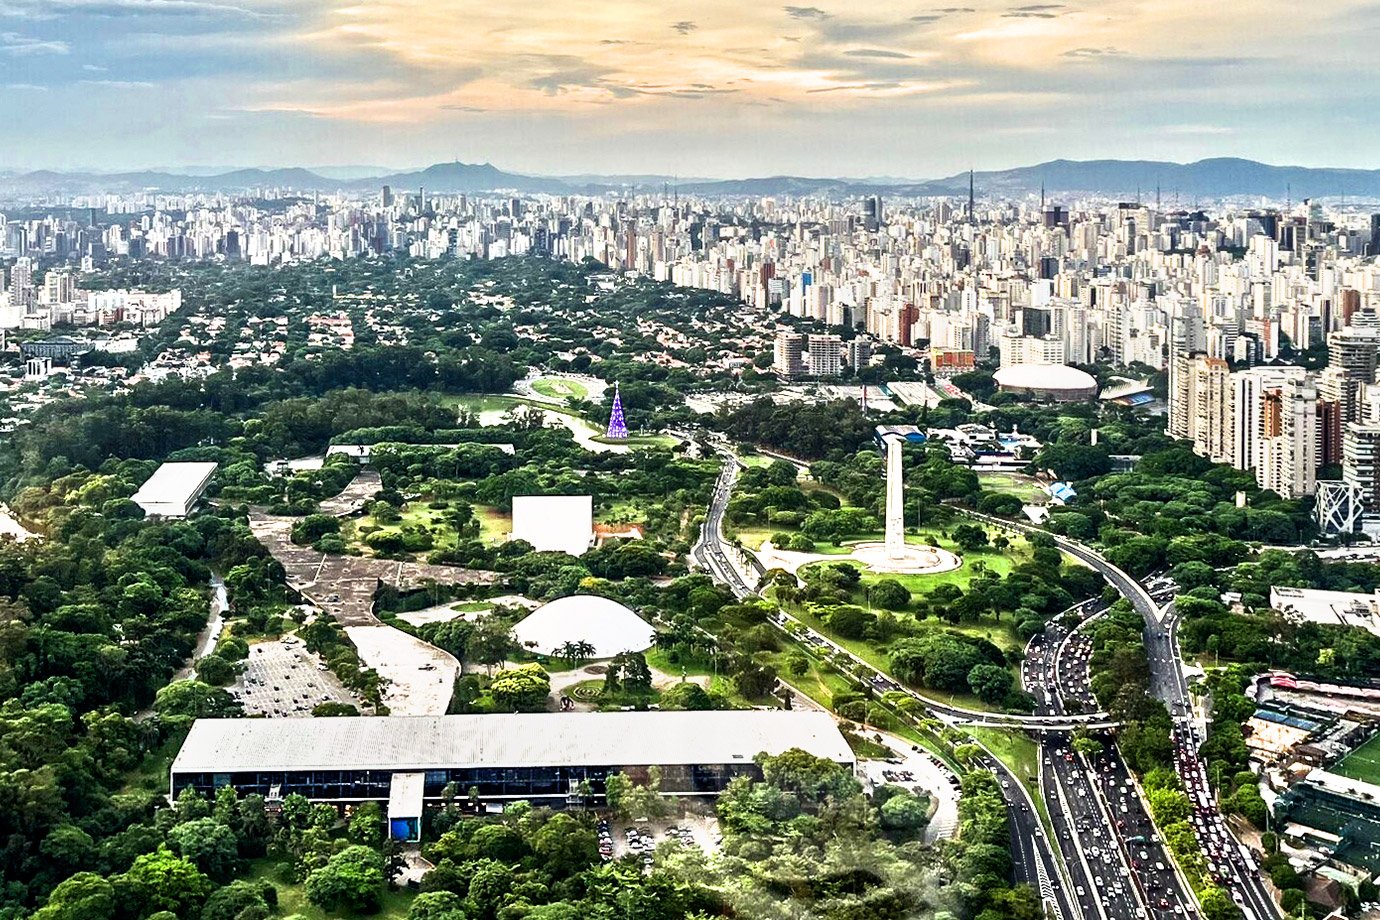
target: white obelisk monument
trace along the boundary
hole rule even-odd
[[[906,557],[906,549],[904,529],[904,507],[902,465],[902,438],[893,436],[885,438],[886,456],[885,552],[891,560],[899,560]]]

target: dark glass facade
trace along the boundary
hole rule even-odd
[[[425,772],[424,797],[438,800],[446,784],[453,783],[464,793],[475,787],[482,799],[513,799],[564,798],[573,788],[587,782],[595,795],[603,795],[608,775],[622,772],[638,784],[648,781],[648,766],[564,766],[556,767],[490,767],[439,769],[416,771],[399,768],[396,772]],[[179,773],[172,775],[172,797],[189,787],[211,798],[219,786],[232,785],[239,793],[281,797],[296,793],[315,801],[388,800],[393,770],[326,769],[309,771],[276,771],[217,773]],[[669,794],[714,795],[722,791],[734,777],[745,775],[761,779],[760,769],[750,760],[732,764],[680,765],[662,766],[661,792]]]

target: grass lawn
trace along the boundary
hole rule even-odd
[[[1328,771],[1352,779],[1380,785],[1380,734],[1353,751],[1332,767]]]
[[[536,379],[531,382],[532,389],[538,393],[551,398],[584,400],[589,397],[589,389],[579,381],[560,377],[545,377]]]
[[[986,491],[1004,492],[1014,495],[1024,501],[1028,502],[1040,497],[1045,494],[1032,478],[1024,475],[1004,472],[986,472],[978,474],[978,480],[982,489]]]
[[[644,653],[644,657],[651,669],[671,677],[688,676],[707,676],[717,673],[710,658],[697,656],[677,655],[678,660],[673,661],[668,650],[654,647]]]
[[[480,540],[489,545],[505,542],[512,530],[511,513],[502,511],[497,508],[490,506],[476,505],[473,510],[480,523]]]
[[[614,439],[600,434],[590,439],[601,444],[618,445],[624,445],[636,449],[646,449],[659,448],[672,449],[679,443],[679,439],[667,435],[657,434],[635,434],[623,439]]]
[[[493,604],[486,601],[467,601],[456,603],[451,605],[451,609],[460,612],[484,612],[492,609]]]
[[[836,670],[813,656],[802,646],[792,643],[781,652],[771,655],[769,661],[785,681],[822,706],[830,708],[835,695],[848,692],[853,688],[851,682]],[[809,663],[809,670],[803,675],[791,674],[786,662],[797,654],[802,655]]]
[[[1025,784],[1048,832],[1051,827],[1046,805],[1039,792],[1039,748],[1036,742],[1022,732],[1015,730],[970,727],[966,728],[972,736],[983,744]]]
[[[305,920],[336,920],[343,915],[337,912],[328,912],[311,903],[307,898],[304,884],[286,884],[276,877],[273,861],[266,858],[251,862],[251,873],[245,877],[247,881],[259,883],[266,882],[272,883],[278,892],[277,916],[301,915]],[[374,920],[405,920],[414,895],[404,889],[394,891],[385,891],[381,910],[377,913],[369,915]]]
[[[186,731],[176,733],[156,749],[148,753],[137,768],[129,773],[120,791],[124,793],[139,792],[153,792],[166,795],[169,787],[169,773],[172,762],[179,751],[186,736]]]
[[[456,532],[445,522],[444,517],[449,509],[435,509],[428,507],[429,498],[423,497],[409,503],[401,510],[399,523],[381,524],[371,515],[366,515],[352,522],[345,522],[342,532],[346,540],[359,548],[367,555],[373,554],[363,539],[370,533],[399,533],[408,528],[418,528],[430,533],[434,542],[433,549],[447,549],[456,546]]]
[[[614,694],[606,694],[604,678],[595,678],[574,684],[564,691],[568,696],[581,703],[597,705],[601,707],[608,706],[620,707],[657,704],[661,695],[660,691],[653,689],[646,693],[631,693],[624,690]]]

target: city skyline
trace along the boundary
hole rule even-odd
[[[724,179],[769,174],[933,177],[1057,158],[1135,157],[1185,161],[1220,155],[1310,166],[1373,167],[1366,151],[1380,132],[1368,117],[1378,92],[1361,79],[1365,36],[1380,24],[1374,5],[1350,1],[1302,22],[1282,3],[1257,4],[1251,18],[1176,1],[1149,6],[1118,0],[1088,8],[1069,3],[874,4],[863,14],[835,2],[747,9],[720,1],[698,5],[693,12],[661,3],[603,2],[573,11],[538,2],[518,9],[400,0],[353,5],[279,0],[5,0],[0,3],[0,80],[10,101],[7,169],[140,169],[153,165],[377,165],[388,170],[456,159],[536,174],[657,172]],[[1311,52],[1326,39],[1326,60]]]

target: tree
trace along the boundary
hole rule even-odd
[[[407,920],[466,920],[463,899],[453,891],[424,891],[415,897],[408,911]]]
[[[242,880],[236,880],[212,893],[201,911],[200,920],[255,920],[270,917],[270,905],[265,898],[264,891],[272,885],[261,886]]]
[[[210,816],[186,822],[173,827],[168,833],[168,841],[175,853],[189,860],[213,880],[224,882],[232,877],[238,863],[238,840],[230,828]]]
[[[306,895],[316,905],[327,911],[341,910],[359,913],[373,913],[380,908],[386,882],[383,860],[379,853],[364,846],[353,845],[330,857],[324,866],[311,872],[306,879]]]
[[[471,630],[466,645],[468,657],[483,665],[491,672],[493,666],[502,662],[516,647],[510,625],[496,617],[486,617],[478,621]]]
[[[1009,670],[994,664],[978,664],[969,671],[967,678],[969,686],[982,701],[991,705],[998,705],[1004,701],[1010,693],[1014,685],[1014,680]]]
[[[348,837],[353,843],[377,849],[383,842],[385,826],[385,814],[378,802],[367,802],[356,808],[349,818]]]
[[[610,810],[620,814],[624,813],[624,805],[627,796],[633,785],[632,780],[625,774],[619,772],[610,774],[605,781],[605,799]]]
[[[598,838],[594,830],[567,813],[556,813],[531,837],[531,844],[533,851],[545,869],[559,877],[573,876],[599,861]]]
[[[963,523],[954,527],[952,531],[952,538],[964,552],[974,552],[987,546],[989,542],[987,531],[983,527],[967,523]]]
[[[905,834],[913,834],[923,828],[928,822],[928,809],[924,800],[908,792],[902,792],[887,799],[882,805],[879,811],[880,822],[883,828]]]
[[[154,703],[154,710],[166,718],[177,718],[196,719],[228,716],[238,714],[240,707],[233,697],[223,689],[211,686],[198,680],[183,680],[169,684],[158,691]]]
[[[179,915],[188,915],[202,904],[213,888],[209,879],[190,861],[176,855],[165,846],[156,852],[139,856],[128,871],[121,877],[126,888],[143,916],[163,909]]]
[[[551,691],[549,674],[538,664],[532,663],[498,671],[493,677],[489,690],[499,708],[507,712],[544,712]]]
[[[661,710],[709,710],[714,708],[714,701],[703,687],[696,683],[689,681],[682,681],[663,691],[660,702]]]
[[[233,682],[237,674],[237,668],[231,663],[218,655],[210,655],[199,660],[196,664],[195,668],[198,679],[203,683],[213,686],[221,687]]]
[[[467,891],[469,901],[476,908],[477,916],[486,920],[493,918],[512,885],[512,870],[507,866],[493,860],[480,860],[475,863],[475,867],[471,875]]]
[[[58,884],[51,893],[45,906],[34,913],[33,920],[111,920],[115,913],[116,903],[114,888],[111,882],[94,872],[78,872]]]
[[[896,579],[884,578],[878,581],[871,587],[868,595],[874,604],[888,610],[902,611],[909,605],[911,598],[910,591]]]

